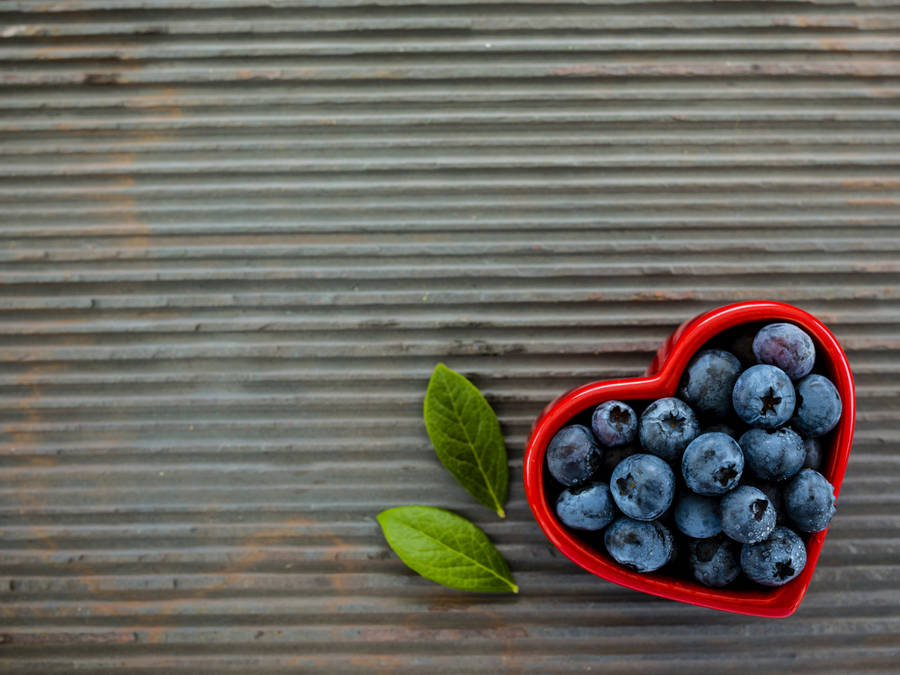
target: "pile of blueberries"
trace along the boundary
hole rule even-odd
[[[638,416],[633,407],[621,401],[606,401],[594,409],[589,424],[572,424],[561,429],[547,446],[547,468],[557,482],[556,513],[562,523],[589,536],[601,536],[607,552],[621,565],[636,572],[652,572],[670,563],[709,587],[723,587],[736,581],[742,572],[748,580],[768,586],[781,586],[796,577],[806,565],[806,547],[798,532],[811,533],[826,529],[836,509],[833,487],[819,471],[823,462],[821,438],[837,425],[842,411],[840,396],[830,379],[813,372],[816,353],[812,338],[794,324],[775,322],[729,342],[732,351],[710,347],[697,353],[688,364],[675,397],[655,400]]]

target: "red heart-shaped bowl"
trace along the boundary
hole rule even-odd
[[[677,328],[660,348],[643,378],[595,382],[571,390],[550,403],[535,422],[526,450],[524,462],[524,480],[527,499],[538,523],[554,545],[570,559],[591,573],[628,588],[678,601],[731,612],[764,617],[786,617],[797,609],[810,583],[827,531],[806,536],[807,565],[798,577],[781,587],[740,590],[714,589],[689,580],[661,573],[639,574],[621,567],[600,547],[595,547],[559,523],[548,497],[545,482],[553,481],[545,473],[545,456],[547,445],[556,432],[577,416],[608,400],[647,401],[674,396],[683,371],[692,355],[710,340],[725,331],[741,325],[775,321],[791,322],[803,328],[814,340],[817,350],[816,370],[830,378],[839,391],[843,404],[843,413],[837,427],[823,439],[823,472],[838,495],[851,449],[855,417],[855,391],[848,360],[833,334],[815,317],[793,306],[771,301],[754,301],[729,305],[703,314]]]

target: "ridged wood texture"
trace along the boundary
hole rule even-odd
[[[0,2],[0,600],[0,663],[5,673],[344,671],[348,672],[895,672],[900,655],[900,458],[897,453],[900,382],[900,2],[575,2],[144,0]],[[580,382],[642,373],[661,340],[684,319],[721,304],[756,297],[789,301],[822,317],[844,344],[858,380],[859,425],[837,515],[808,596],[796,616],[780,622],[727,615],[643,596],[592,577],[553,551],[530,515],[520,482],[522,451],[531,422],[549,399]],[[440,466],[428,442],[420,412],[428,376],[439,359],[470,376],[498,410],[511,456],[511,493],[505,522],[475,504]],[[381,508],[421,502],[453,509],[479,522],[509,561],[522,591],[517,597],[481,597],[442,589],[408,571],[387,548],[373,517]]]

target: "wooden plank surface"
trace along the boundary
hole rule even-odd
[[[897,453],[900,328],[900,2],[590,2],[85,0],[0,3],[0,635],[3,672],[491,672],[895,672],[900,650],[900,459]],[[552,549],[530,515],[520,482],[522,451],[531,422],[548,401],[577,383],[642,373],[660,342],[682,321],[714,306],[756,297],[789,301],[822,317],[846,347],[859,387],[857,436],[835,519],[809,593],[797,615],[781,621],[732,616],[643,596],[589,576]],[[470,376],[498,410],[510,452],[512,477],[506,521],[477,506],[439,465],[426,437],[420,411],[428,376],[439,359]],[[410,573],[387,548],[373,517],[383,507],[423,502],[454,509],[480,523],[509,561],[522,591],[516,598],[482,597],[442,589]]]

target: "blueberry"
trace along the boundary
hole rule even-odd
[[[592,416],[592,429],[599,442],[608,447],[617,447],[629,444],[634,440],[637,430],[637,416],[632,408],[626,404],[618,401],[608,401],[597,406]]]
[[[689,444],[682,458],[682,473],[687,487],[699,495],[712,496],[726,493],[738,484],[744,468],[744,458],[737,441],[724,433],[714,432],[698,436]]]
[[[724,433],[735,439],[737,439],[739,435],[736,430],[729,426],[725,424],[714,424],[707,427],[702,431],[702,434],[715,432]]]
[[[615,503],[625,515],[638,520],[654,520],[667,510],[673,501],[675,486],[674,474],[668,464],[656,456],[647,454],[636,454],[625,459],[614,469],[610,481],[610,489]]]
[[[756,476],[765,480],[776,481],[785,480],[799,471],[805,461],[806,451],[802,439],[791,429],[785,427],[776,430],[750,429],[738,439],[748,467]]]
[[[575,529],[594,531],[600,530],[607,526],[616,516],[617,512],[608,487],[605,483],[594,482],[580,487],[564,489],[560,494],[556,503],[556,511],[559,518],[565,525]]]
[[[728,350],[739,359],[745,369],[746,368],[756,364],[757,361],[752,349],[753,340],[758,332],[756,328],[748,327],[742,327],[729,344]]]
[[[737,544],[721,535],[715,537],[694,540],[689,543],[689,564],[695,578],[706,586],[715,587],[723,587],[734,581],[740,574],[739,554]]]
[[[821,444],[817,438],[808,438],[803,441],[806,453],[806,455],[803,467],[818,470],[822,469],[822,461],[823,461]]]
[[[790,379],[781,369],[768,365],[757,365],[748,369],[738,377],[734,387],[732,399],[735,411],[742,420],[751,426],[772,429],[779,427],[790,419],[795,407],[795,389]]]
[[[594,474],[600,466],[602,458],[602,450],[597,444],[590,429],[582,425],[577,424],[562,428],[551,440],[548,446],[546,456],[549,471],[556,480],[567,486],[577,485],[588,481]]]
[[[705,415],[717,418],[723,418],[731,412],[731,396],[735,382],[742,369],[740,362],[734,355],[724,350],[710,349],[698,353],[691,359],[683,375],[679,389],[679,395],[696,410]]]
[[[749,477],[747,472],[742,479],[742,483],[755,488],[763,492],[771,504],[776,514],[776,525],[782,524],[785,520],[785,512],[783,502],[783,493],[782,484],[768,481],[753,477]]]
[[[671,462],[679,461],[685,448],[699,433],[699,426],[696,416],[689,406],[677,398],[663,398],[652,403],[641,416],[639,430],[641,445],[646,451]]]
[[[655,521],[648,522],[635,520],[625,517],[620,517],[607,528],[603,539],[608,552],[616,561],[628,569],[637,572],[648,572],[656,570],[665,565],[672,558],[674,551],[674,538],[667,528]]]
[[[797,384],[797,409],[791,424],[801,434],[808,437],[816,437],[824,435],[835,427],[840,418],[842,410],[842,403],[839,395],[833,383],[822,375],[812,374],[800,380]]]
[[[694,538],[704,538],[711,537],[722,531],[721,520],[719,514],[719,500],[714,498],[701,496],[688,493],[680,494],[675,502],[674,517],[677,528],[684,534]]]
[[[731,538],[742,543],[752,543],[761,541],[767,537],[776,525],[776,516],[774,508],[762,491],[743,484],[722,498],[720,508],[723,531]]]
[[[632,455],[640,453],[642,451],[634,445],[627,445],[611,448],[604,448],[600,472],[604,475],[608,477],[619,463],[626,458]]]
[[[806,550],[803,542],[797,534],[785,527],[776,527],[767,539],[757,543],[745,544],[742,548],[740,558],[741,566],[747,577],[756,582],[768,586],[781,586],[794,578],[804,569],[806,562]]]
[[[768,324],[759,331],[754,339],[752,347],[755,356],[760,363],[776,366],[782,370],[793,380],[803,377],[811,372],[815,361],[815,348],[812,340],[809,335],[793,324],[783,323]]]
[[[675,499],[673,499],[673,504],[656,519],[654,519],[674,532],[677,527],[674,514],[674,505]]]
[[[812,469],[802,469],[786,486],[784,492],[784,499],[786,511],[789,520],[800,530],[806,532],[816,532],[826,529],[836,510],[833,486],[823,475]]]

